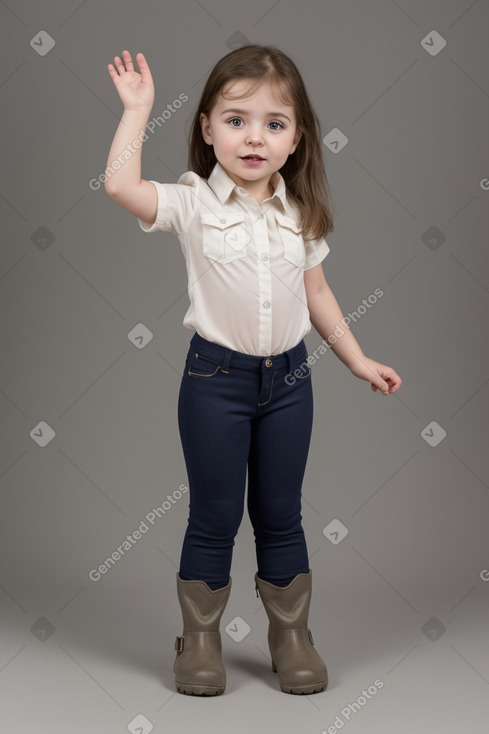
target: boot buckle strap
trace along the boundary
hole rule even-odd
[[[178,654],[184,650],[184,637],[185,636],[181,635],[176,637],[175,644],[175,650],[176,650]]]

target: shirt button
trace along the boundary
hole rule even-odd
[[[269,308],[270,307],[270,303],[267,301],[266,300],[263,304],[263,305],[265,308]]]
[[[261,256],[264,261],[268,260],[268,255],[265,253],[263,253],[262,256]]]
[[[220,221],[222,223],[226,223],[227,219],[226,221],[226,218],[221,218]]]
[[[270,359],[266,359],[265,364],[268,367],[272,366],[272,360]]]

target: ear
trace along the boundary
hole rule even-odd
[[[200,118],[201,129],[204,140],[207,144],[212,145],[212,135],[210,129],[210,125],[209,120],[205,114],[206,113],[201,113]]]

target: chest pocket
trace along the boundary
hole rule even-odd
[[[279,211],[275,209],[275,216],[277,223],[277,228],[282,242],[283,248],[282,252],[284,259],[290,262],[297,267],[304,267],[306,256],[304,243],[302,235],[302,228],[297,224],[295,220]]]
[[[246,224],[246,217],[244,213],[217,212],[201,214],[201,219],[203,235],[203,251],[205,256],[212,260],[227,264],[246,256],[248,243],[252,240]]]

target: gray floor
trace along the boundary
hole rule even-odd
[[[263,731],[284,734],[359,732],[411,733],[416,730],[450,733],[485,731],[489,675],[488,586],[480,576],[466,580],[466,591],[457,598],[455,583],[447,577],[432,579],[423,568],[399,591],[372,568],[347,535],[337,546],[327,543],[312,556],[313,590],[310,620],[316,647],[329,667],[330,681],[327,691],[305,697],[281,693],[276,674],[272,673],[266,639],[267,620],[261,601],[257,598],[250,573],[253,563],[248,521],[244,520],[236,543],[232,593],[222,621],[223,653],[228,679],[225,694],[214,698],[187,697],[175,691],[172,668],[174,636],[182,632],[173,570],[167,560],[149,544],[128,555],[100,581],[83,587],[71,600],[68,587],[53,579],[49,586],[39,590],[38,607],[46,610],[44,619],[35,619],[32,631],[25,625],[32,622],[11,596],[1,594],[2,640],[0,675],[1,694],[1,731],[25,734],[102,732],[109,734],[120,732],[240,732]],[[230,625],[248,632],[239,643],[224,630]]]

